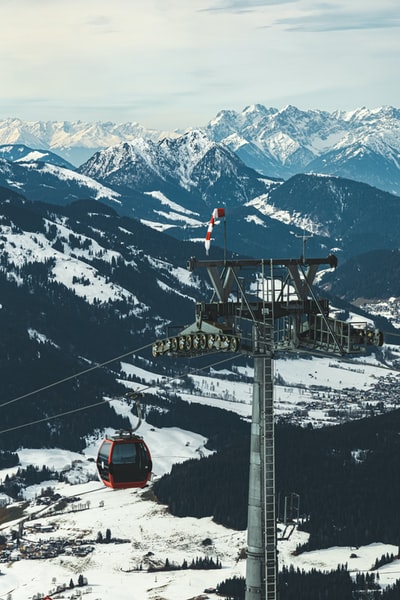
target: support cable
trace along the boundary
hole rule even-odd
[[[153,344],[148,344],[142,347],[130,351],[101,363],[95,365],[75,374],[66,377],[47,385],[22,395],[13,399],[0,404],[0,408],[7,406],[30,396],[46,390],[61,384],[65,382],[79,377],[83,375],[117,361],[131,354],[134,354],[151,346]]]
[[[107,400],[103,400],[74,409],[23,424],[5,429],[0,430],[0,435],[6,433],[24,428],[33,425],[49,421],[96,407],[102,405],[107,404]],[[173,377],[168,378],[165,383],[181,378],[194,373],[197,371],[201,371],[236,359],[239,355],[233,355],[200,368],[196,367]],[[47,386],[41,389],[47,389],[48,387],[52,387],[67,380],[78,376],[88,371],[84,371],[84,372],[76,374]],[[133,393],[140,394],[149,389],[157,387],[161,387],[153,383],[137,390]],[[37,393],[42,390],[35,390],[9,402],[15,402],[26,397]],[[92,368],[97,368],[126,356],[126,353],[123,355]],[[129,392],[126,396],[130,396]],[[142,348],[147,348],[148,345]]]

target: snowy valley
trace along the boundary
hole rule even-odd
[[[102,435],[99,431],[96,438],[88,439],[86,448],[80,453],[57,450],[19,449],[20,466],[48,467],[63,475],[63,483],[51,480],[27,487],[24,492],[24,501],[17,503],[3,497],[8,510],[20,510],[20,517],[1,525],[0,535],[6,538],[9,551],[0,555],[0,597],[22,600],[45,597],[70,599],[81,597],[102,600],[115,596],[123,600],[188,600],[192,598],[216,598],[215,589],[225,579],[244,576],[246,533],[229,529],[213,522],[211,518],[174,517],[151,496],[152,484],[142,490],[110,490],[99,482],[94,461]],[[393,407],[397,395],[392,386],[400,384],[399,373],[376,362],[372,356],[362,361],[344,362],[322,358],[277,359],[275,373],[281,384],[276,384],[276,411],[279,418],[297,419],[301,423],[313,422],[315,426],[338,422],[331,412],[346,410],[345,419],[352,415],[356,418],[374,408],[379,411],[378,402],[369,396],[371,384],[378,382],[392,392]],[[352,573],[371,571],[375,561],[387,554],[397,554],[397,546],[379,542],[361,547],[339,547],[294,555],[295,548],[307,539],[307,534],[296,529],[287,541],[279,541],[279,565],[305,569],[333,570],[344,563]],[[153,460],[153,482],[169,471],[174,463],[207,455],[204,436],[176,428],[156,428],[144,422],[139,430],[151,448]],[[181,394],[186,401],[208,404],[236,412],[248,421],[251,411],[251,383],[229,382],[224,376],[235,372],[234,364],[228,364],[218,376],[193,375],[194,391],[185,393],[183,384]],[[121,370],[131,378],[124,381],[126,388],[149,389],[155,395],[175,383],[124,362]],[[398,577],[400,560],[383,565],[378,572],[381,585],[393,584]],[[205,570],[173,568],[198,559],[211,559],[222,568]],[[124,400],[109,400],[116,411],[128,415],[134,427],[136,420]],[[7,469],[1,472],[2,480],[16,469]],[[245,376],[252,377],[251,366],[247,366]],[[79,575],[83,577],[84,585],[78,586]],[[164,570],[167,558],[171,569]],[[105,542],[107,528],[110,540]],[[134,379],[142,381],[138,388]]]

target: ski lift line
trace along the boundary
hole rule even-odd
[[[379,568],[377,569],[351,569],[347,570],[348,574],[355,573],[375,573],[379,574]],[[400,573],[400,571],[398,570],[388,570],[390,569],[386,570],[384,574],[389,575],[396,574]],[[391,563],[384,563],[386,564],[381,566],[386,566],[390,564]]]
[[[30,426],[46,422],[76,413],[99,406],[108,402],[102,399],[101,401],[54,415],[9,428],[0,431],[0,435],[6,433],[24,428]],[[166,383],[186,376],[196,372],[210,368],[230,360],[234,360],[238,356],[231,356],[199,368],[194,368],[186,372],[167,379]],[[152,384],[135,391],[136,395],[155,387],[161,387],[157,384]],[[36,390],[12,401],[16,402],[18,400],[38,392],[41,390]],[[126,356],[126,353],[124,355],[93,368],[97,368]],[[46,388],[58,384],[55,383],[42,389],[48,389]],[[129,355],[138,351],[138,350],[128,353]],[[80,374],[71,377],[70,378],[79,376]],[[141,349],[149,347],[147,345]],[[64,380],[57,383],[62,383]]]
[[[93,366],[82,371],[66,377],[56,381],[52,383],[27,393],[6,402],[0,404],[0,408],[7,406],[30,396],[46,390],[81,376],[95,370],[117,361],[129,355],[134,354],[147,348],[152,346],[152,343],[151,343],[134,350],[132,350],[121,355],[108,360],[104,362]]]
[[[87,372],[103,366],[131,354],[133,354],[152,345],[150,344],[138,349],[127,353],[103,363],[59,381],[21,396],[1,405],[0,408],[7,405],[35,394],[43,390],[50,388],[81,375]],[[74,409],[48,417],[10,428],[2,430],[0,430],[0,434],[6,433],[44,422],[70,415],[81,411],[99,406],[106,401],[103,400],[98,402]],[[216,361],[203,367],[195,367],[184,373],[168,378],[165,383],[167,383],[195,373],[198,371],[202,371],[235,359],[242,355],[228,356],[219,361]],[[135,391],[139,394],[147,390],[157,387],[154,383]],[[398,371],[400,372],[399,368],[376,365],[376,367],[387,370]],[[315,351],[302,350],[300,354],[306,354],[315,355]],[[344,357],[340,357],[340,362],[355,364]],[[189,360],[200,358],[197,356],[191,356]]]
[[[382,333],[389,336],[400,337],[400,333],[395,333],[391,331],[390,332],[388,331],[382,331]]]
[[[152,343],[146,345],[128,352],[104,362],[62,379],[41,388],[32,391],[4,403],[0,404],[0,408],[4,407],[48,389],[102,367],[152,346]],[[74,409],[48,417],[17,426],[3,430],[0,430],[0,434],[24,428],[33,425],[52,420],[98,406],[106,402],[103,400],[98,402]],[[166,383],[194,373],[200,371],[213,367],[238,358],[240,355],[230,356],[199,368],[194,368],[186,372],[167,379]],[[157,386],[152,384],[135,391],[138,394]],[[393,367],[379,367],[396,371],[400,371],[400,369]],[[316,354],[310,351],[302,350],[301,354]],[[340,358],[341,362],[352,362],[342,357]],[[390,331],[390,335],[400,336],[400,334],[395,334]],[[188,359],[198,358],[198,356],[193,356]]]
[[[163,454],[159,455],[155,454],[152,454],[153,458],[161,459],[168,458],[175,458],[186,459],[188,458],[187,455],[169,455]]]
[[[96,407],[107,402],[104,400],[98,402],[81,407],[76,409],[72,409],[68,411],[33,421],[6,429],[0,431],[0,435],[1,434],[20,429],[30,426],[49,421],[62,417],[87,409]]]

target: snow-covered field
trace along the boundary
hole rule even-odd
[[[50,560],[23,560],[4,565],[0,579],[0,596],[12,591],[12,600],[26,600],[36,593],[51,593],[55,586],[64,583],[68,586],[71,579],[76,583],[80,573],[88,579],[88,586],[83,589],[88,599],[105,600],[111,598],[122,600],[138,600],[162,598],[179,599],[189,598],[203,591],[205,587],[213,586],[225,578],[235,574],[243,574],[244,563],[236,564],[237,555],[244,544],[244,532],[230,531],[213,523],[211,519],[173,518],[166,512],[164,507],[144,498],[144,490],[109,490],[95,481],[84,485],[75,485],[60,491],[78,495],[82,502],[90,503],[89,509],[56,517],[40,517],[40,523],[55,523],[57,530],[48,534],[26,534],[28,540],[62,537],[69,539],[95,538],[100,530],[104,534],[108,527],[113,537],[130,540],[125,543],[95,544],[95,551],[82,558],[64,555]],[[197,571],[192,570],[150,573],[146,571],[148,560],[153,564],[164,564],[166,560],[180,564],[186,559],[189,563],[193,558],[206,556],[206,549],[209,556],[218,557],[223,564],[223,570]],[[206,548],[201,544],[207,537],[213,540],[212,546]],[[69,591],[56,597],[71,598],[73,590]]]
[[[395,386],[397,381],[400,389],[400,372],[379,362],[373,354],[367,357],[360,356],[351,360],[334,357],[329,358],[309,355],[305,357],[287,358],[279,358],[274,361],[274,403],[276,416],[291,420],[299,412],[297,422],[302,424],[311,423],[315,426],[338,423],[338,418],[329,416],[328,410],[343,410],[343,419],[360,418],[360,413],[367,402],[373,405],[377,401],[368,393],[376,386],[382,387],[382,382],[393,383],[391,398],[384,398],[387,411],[397,407],[397,399],[400,395],[395,393]],[[251,419],[252,387],[253,370],[250,362],[247,367],[239,367],[232,364],[221,372],[222,376],[234,373],[239,373],[250,378],[248,383],[221,378],[215,370],[215,376],[194,374],[188,376],[196,388],[185,393],[185,380],[180,381],[179,395],[186,401],[205,404],[235,412],[244,418]],[[148,392],[171,389],[168,381],[157,380],[153,373],[125,365],[126,373],[136,374],[150,386]],[[393,356],[398,356],[398,349],[392,348]],[[135,387],[134,383],[126,382],[130,386]],[[177,384],[174,379],[171,384]]]
[[[68,599],[77,598],[77,590],[88,600],[188,600],[198,596],[227,578],[245,575],[245,560],[239,557],[246,545],[246,533],[230,530],[214,523],[211,519],[177,518],[170,515],[162,505],[149,498],[149,487],[143,490],[110,490],[95,479],[96,471],[94,460],[101,439],[90,439],[84,454],[55,450],[19,449],[21,465],[49,466],[64,472],[69,483],[43,482],[26,490],[26,499],[31,502],[30,512],[41,511],[35,521],[25,522],[23,544],[60,538],[72,541],[96,539],[100,531],[103,536],[108,528],[113,538],[122,538],[124,543],[93,544],[94,550],[83,557],[65,553],[51,559],[23,560],[0,563],[0,598],[6,600],[28,600],[39,594]],[[309,359],[275,361],[275,373],[284,380],[284,384],[275,386],[277,412],[294,409],[311,390],[311,385],[324,385],[338,391],[348,387],[367,390],[380,376],[397,377],[397,372],[382,367],[369,358],[367,365],[360,361],[350,363],[313,357]],[[295,530],[289,541],[279,541],[279,565],[293,565],[302,569],[330,570],[345,563],[351,572],[370,570],[375,560],[385,554],[397,554],[398,548],[380,543],[358,548],[335,548],[293,556],[292,551],[306,539],[306,534]],[[176,428],[157,429],[143,421],[140,431],[152,451],[154,477],[158,477],[169,471],[174,463],[207,454],[205,437]],[[197,389],[195,395],[182,395],[187,401],[207,403],[237,412],[246,419],[251,415],[252,383],[241,383],[193,374]],[[35,498],[49,485],[64,496],[78,496],[81,510],[48,515],[43,506],[35,504]],[[148,564],[161,565],[167,560],[180,565],[206,556],[222,562],[222,570],[175,570],[160,572],[147,572]],[[155,391],[168,388],[168,382],[147,371],[124,363],[125,372],[138,377]],[[400,575],[400,560],[379,568],[380,583],[384,585],[395,581]],[[87,578],[88,585],[55,593],[57,586],[78,581],[79,574]],[[53,531],[32,531],[27,524],[39,521],[42,526],[53,525]],[[128,414],[128,407],[120,400],[111,400],[116,412]],[[0,535],[19,528],[17,522],[0,525]],[[5,470],[0,473],[1,480],[13,470]],[[204,597],[217,598],[215,594],[208,592]],[[245,371],[252,377],[251,367]]]
[[[38,594],[50,594],[52,598],[74,598],[79,589],[88,600],[107,600],[112,597],[121,600],[186,600],[197,596],[227,578],[245,575],[245,560],[238,557],[246,544],[246,532],[231,530],[216,524],[209,518],[177,518],[170,515],[163,506],[147,498],[147,490],[110,490],[95,480],[84,484],[55,484],[55,491],[67,496],[77,496],[84,509],[46,517],[47,509],[34,505],[30,511],[43,511],[38,516],[41,526],[54,525],[54,530],[48,533],[28,531],[28,525],[38,521],[27,521],[22,543],[37,542],[40,538],[44,545],[49,539],[64,538],[72,541],[96,539],[100,531],[104,537],[107,527],[111,532],[112,538],[124,539],[125,543],[94,544],[95,550],[84,557],[62,554],[53,559],[23,560],[0,564],[0,598],[7,598],[10,593],[12,600],[27,600]],[[307,534],[295,530],[289,541],[279,541],[279,566],[292,564],[302,569],[330,570],[347,563],[349,571],[369,571],[377,558],[387,553],[397,553],[397,547],[378,543],[358,548],[334,548],[292,556],[296,545],[306,540]],[[78,479],[85,472],[94,473],[94,464],[78,454],[58,451],[27,451],[21,452],[21,463],[53,466],[58,469],[74,464],[69,474],[71,480]],[[168,557],[169,562],[177,564],[206,556],[222,562],[222,569],[199,571],[192,569],[149,573],[146,569],[149,564],[163,565]],[[400,574],[400,560],[379,568],[381,585],[393,583]],[[184,450],[174,440],[165,446],[165,454],[179,453]],[[87,579],[88,585],[81,588],[69,589],[71,578],[76,585],[80,573]],[[49,482],[41,485],[27,489],[27,497],[33,499]],[[180,431],[181,439],[189,442],[194,447],[198,442],[189,432]],[[0,533],[16,527],[16,522],[2,525]],[[54,594],[54,589],[64,583],[68,586],[65,592]],[[208,593],[208,598],[218,598],[214,593]],[[207,537],[213,542],[204,546]],[[93,448],[87,453],[92,456]]]

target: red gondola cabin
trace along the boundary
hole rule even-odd
[[[97,467],[100,478],[106,486],[116,489],[133,488],[141,488],[145,487],[151,477],[152,463],[150,451],[142,437],[136,435],[129,431],[121,431],[117,435],[110,437],[106,437],[101,444],[97,457]]]

